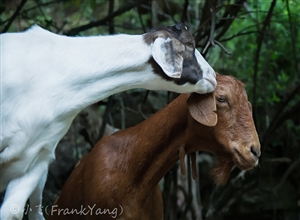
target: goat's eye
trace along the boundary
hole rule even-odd
[[[216,98],[218,102],[222,103],[226,101],[226,97],[224,96],[220,96]]]

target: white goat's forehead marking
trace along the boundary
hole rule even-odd
[[[188,30],[187,26],[184,26],[186,30]]]

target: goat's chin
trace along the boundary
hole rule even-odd
[[[216,166],[210,171],[210,175],[211,175],[214,181],[217,185],[225,185],[228,179],[232,169],[234,165],[234,162],[229,160],[226,158],[218,158],[218,162]]]

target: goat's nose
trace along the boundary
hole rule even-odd
[[[256,159],[258,159],[260,157],[261,153],[258,147],[254,146],[251,146],[250,149],[251,152],[255,158]]]

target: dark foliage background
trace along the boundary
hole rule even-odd
[[[146,0],[0,0],[0,32],[13,32],[25,30],[33,24],[37,24],[53,32],[72,36],[77,35],[83,36],[115,33],[142,34],[154,26],[169,25],[183,21],[195,37],[197,47],[217,72],[234,76],[245,83],[249,98],[253,105],[253,113],[262,146],[262,154],[259,167],[247,173],[234,169],[227,184],[222,187],[216,187],[209,176],[209,171],[215,162],[213,156],[205,153],[198,153],[198,170],[200,178],[197,182],[192,182],[189,177],[182,180],[176,166],[167,174],[161,184],[164,199],[166,220],[183,219],[252,219],[293,220],[300,219],[300,95],[300,39],[299,25],[300,21],[300,0],[162,0],[156,1]],[[177,95],[162,91],[132,90],[115,95],[83,111],[74,121],[68,133],[59,144],[56,152],[57,160],[51,165],[44,193],[44,207],[52,205],[64,183],[77,161],[89,151],[95,142],[101,138],[105,132],[110,133],[116,128],[122,129],[137,124],[164,106]],[[192,201],[198,203],[194,207]],[[108,123],[113,127],[108,127]]]

